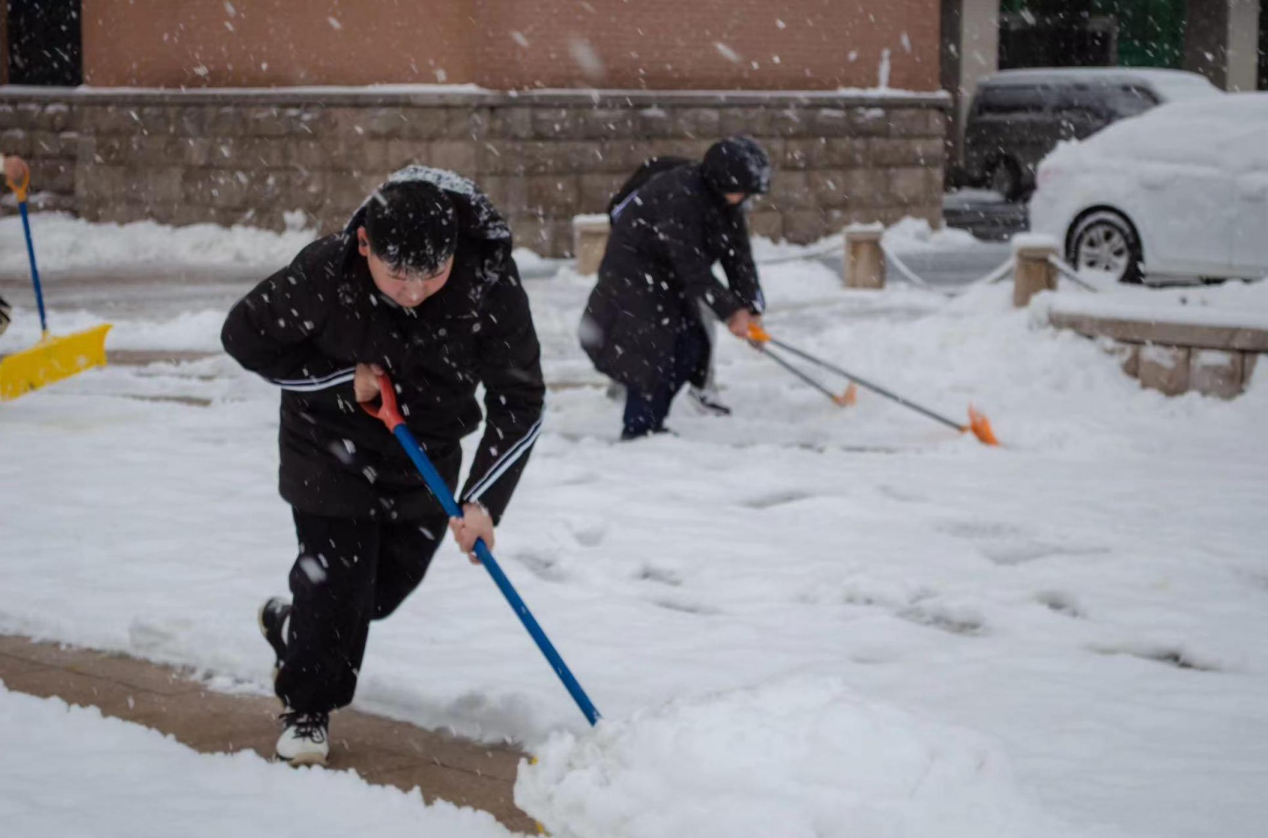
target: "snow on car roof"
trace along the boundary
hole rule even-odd
[[[1194,72],[1156,68],[1132,68],[1113,67],[1109,68],[1042,68],[1006,70],[980,81],[978,86],[1005,86],[1029,84],[1074,84],[1079,82],[1104,84],[1137,82],[1147,84],[1165,95],[1171,90],[1184,89],[1180,96],[1192,95],[1198,91],[1218,93],[1219,89],[1203,76]]]
[[[1200,130],[1215,122],[1224,121],[1244,127],[1248,121],[1256,123],[1268,120],[1268,92],[1226,94],[1217,98],[1188,100],[1165,104],[1134,118],[1130,124],[1146,123],[1156,125],[1164,122],[1187,123]],[[1201,125],[1194,124],[1201,119]]]
[[[1071,161],[1113,160],[1115,165],[1156,162],[1236,169],[1262,169],[1268,161],[1267,146],[1262,139],[1268,131],[1268,93],[1237,93],[1214,98],[1165,104],[1137,116],[1119,121],[1083,141],[1061,143],[1048,159],[1060,163]]]

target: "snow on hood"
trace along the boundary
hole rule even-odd
[[[479,188],[474,182],[451,171],[418,165],[410,165],[392,174],[378,189],[394,184],[412,182],[425,182],[433,184],[450,194],[458,211],[462,234],[494,241],[511,241],[510,228],[490,199]],[[362,202],[349,220],[344,231],[346,235],[353,235],[360,224],[373,193]]]

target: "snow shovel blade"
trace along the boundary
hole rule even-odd
[[[840,395],[833,397],[833,402],[838,405],[844,407],[854,406],[857,401],[857,387],[852,381],[845,392]]]
[[[984,444],[992,446],[997,446],[1000,444],[994,434],[988,419],[970,405],[969,412],[969,425],[968,430],[971,430],[978,440]]]
[[[106,365],[105,337],[112,325],[104,324],[88,330],[64,336],[46,336],[33,347],[7,356],[0,360],[0,401],[14,400],[28,392],[65,379],[89,368]]]

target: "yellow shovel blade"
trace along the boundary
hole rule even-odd
[[[0,401],[13,400],[30,391],[67,378],[89,368],[106,365],[105,338],[112,325],[104,324],[88,330],[64,336],[46,336],[32,348],[6,356],[0,362]]]

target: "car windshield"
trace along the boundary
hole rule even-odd
[[[1111,112],[1117,116],[1122,117],[1132,116],[1145,112],[1158,104],[1158,99],[1150,91],[1138,86],[1133,85],[1113,88],[1106,91],[1106,103]]]

